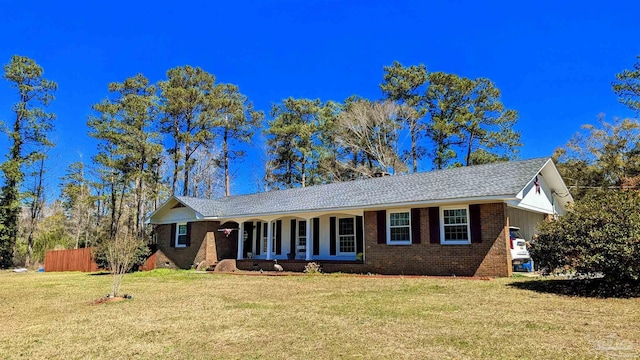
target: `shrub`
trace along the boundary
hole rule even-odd
[[[542,224],[539,238],[531,247],[532,256],[543,270],[550,273],[559,270],[573,271],[578,275],[592,276],[601,275],[610,280],[635,281],[640,279],[640,206],[640,191],[603,190],[589,194],[577,202],[567,214],[556,221]]]
[[[136,241],[136,246],[134,252],[133,259],[130,263],[127,272],[133,271],[143,264],[151,253],[151,250],[147,244],[140,240],[141,241]],[[108,248],[111,244],[113,240],[106,239],[100,242],[95,251],[93,255],[94,256],[94,260],[99,267],[99,268],[112,270],[111,269],[108,258]]]
[[[305,266],[304,273],[311,274],[321,273],[323,271],[322,270],[319,264],[315,262],[310,262]]]

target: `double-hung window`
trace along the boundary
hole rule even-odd
[[[268,241],[268,226],[271,226],[272,230],[271,245],[271,249],[272,253],[274,253],[276,249],[275,248],[275,241],[277,229],[274,222],[263,222],[262,225],[262,251],[265,255],[267,253]]]
[[[303,220],[299,220],[298,223],[297,237],[296,246],[296,253],[300,256],[306,256],[307,232],[307,221]]]
[[[441,207],[441,244],[470,244],[470,225],[468,207]]]
[[[356,250],[355,223],[355,217],[349,217],[347,218],[338,218],[338,252],[343,255],[348,254],[355,254]]]
[[[389,211],[387,221],[388,225],[387,234],[387,245],[402,245],[411,244],[411,215],[409,210],[402,210],[400,211]]]
[[[176,228],[175,247],[186,247],[187,245],[187,226],[186,222],[181,224],[177,224]]]

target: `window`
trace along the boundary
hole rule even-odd
[[[176,233],[176,240],[175,247],[186,247],[187,245],[187,225],[188,224],[185,223],[181,224],[177,224]]]
[[[272,230],[271,247],[272,253],[275,252],[275,241],[277,228],[274,223],[270,222],[266,222],[262,223],[262,251],[265,255],[267,253],[268,239],[268,226],[272,226]]]
[[[307,241],[306,240],[307,222],[303,220],[299,220],[301,221],[298,221],[298,228],[297,237],[296,250],[297,254],[302,255],[306,255],[306,245]]]
[[[268,237],[268,229],[269,223],[262,223],[262,251],[265,255],[267,253]]]
[[[355,218],[351,217],[349,218],[342,218],[338,219],[338,252],[342,254],[355,254],[356,249],[355,238]]]
[[[445,207],[441,209],[441,244],[470,244],[470,235],[468,211],[468,207]]]
[[[398,245],[411,244],[411,218],[410,211],[404,210],[402,211],[388,212],[388,216],[387,223],[388,223],[387,244],[392,245]]]

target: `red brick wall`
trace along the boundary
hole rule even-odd
[[[443,245],[430,243],[428,208],[420,208],[421,244],[401,245],[377,244],[377,215],[375,211],[364,213],[364,263],[353,262],[343,263],[318,260],[326,272],[340,271],[344,272],[389,274],[459,276],[507,276],[511,275],[510,256],[508,245],[508,221],[506,204],[500,203],[480,205],[482,242],[463,245]],[[223,259],[236,257],[238,231],[233,231],[227,238],[218,228],[237,228],[237,224],[231,223],[221,225],[217,222],[193,222],[191,230],[191,246],[187,248],[173,248],[169,247],[171,225],[158,225],[157,230],[158,247],[157,266],[164,267],[166,262],[171,267],[190,268],[196,263],[206,260],[209,265]],[[238,268],[252,271],[254,263],[266,270],[271,270],[274,265],[271,261],[247,260],[238,262]],[[286,262],[289,271],[302,271],[307,261],[291,262],[282,261],[283,267]]]
[[[408,245],[389,245],[377,243],[377,212],[365,212],[364,217],[365,227],[365,263],[362,267],[363,272],[368,272],[384,274],[400,274],[475,276],[510,276],[511,270],[507,239],[507,223],[506,204],[499,203],[481,205],[480,210],[482,237],[482,242],[465,245],[443,245],[430,243],[428,208],[420,209],[421,229],[421,243]]]
[[[225,237],[224,233],[216,231],[220,228],[219,222],[213,221],[191,222],[190,246],[183,248],[170,247],[172,224],[157,225],[155,230],[157,235],[157,244],[158,250],[156,258],[156,267],[160,268],[164,267],[188,269],[205,260],[209,266],[214,264],[218,261],[227,258],[235,258],[237,249],[237,231],[232,232],[229,237]]]

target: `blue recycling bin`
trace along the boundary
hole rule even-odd
[[[515,265],[513,267],[513,271],[518,272],[534,272],[533,261],[532,259],[529,259],[527,260],[521,264]]]

